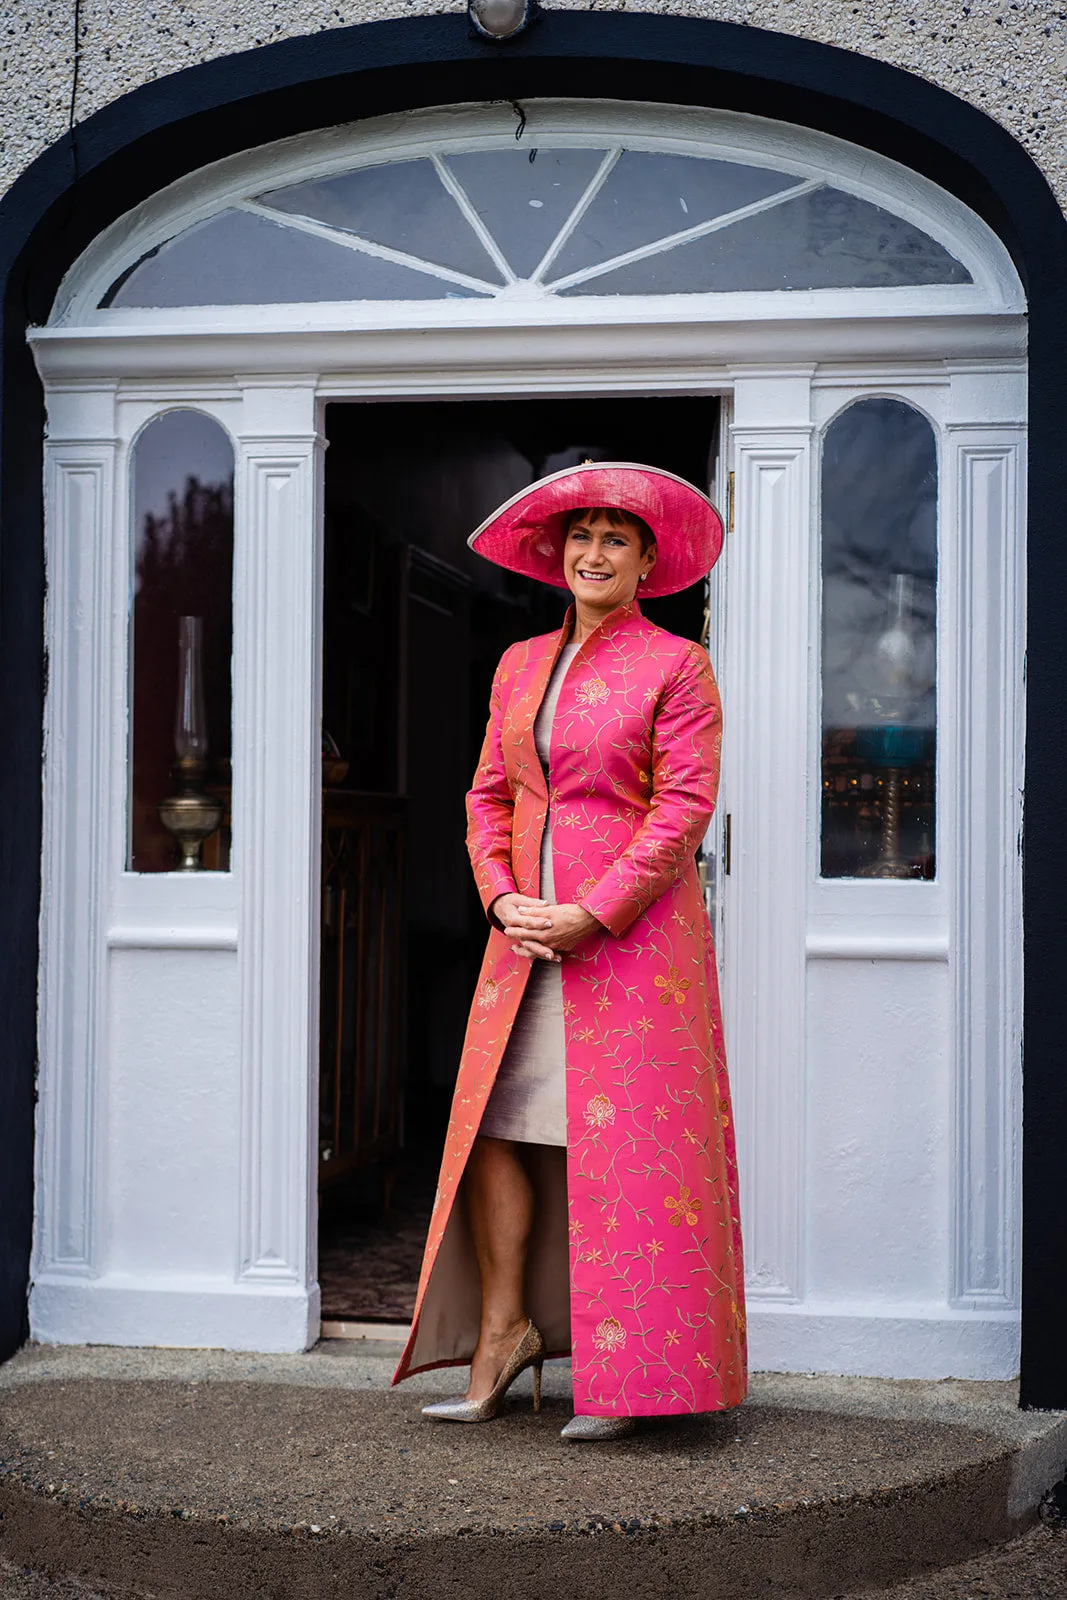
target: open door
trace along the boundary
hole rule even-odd
[[[405,1321],[410,1315],[465,1025],[487,932],[466,856],[464,802],[483,734],[493,670],[510,643],[560,626],[568,594],[505,572],[467,550],[466,536],[502,500],[544,474],[586,459],[646,460],[705,485],[714,472],[719,440],[719,402],[713,398],[645,398],[476,403],[336,404],[327,411],[324,709],[322,1044],[320,1087],[320,1271],[324,1326],[335,1334],[358,1324]],[[700,639],[706,627],[704,585],[647,606],[650,619],[681,635]]]

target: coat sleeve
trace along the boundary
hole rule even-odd
[[[579,903],[615,936],[621,936],[640,915],[676,881],[695,855],[710,822],[717,796],[721,743],[721,702],[709,660],[703,648],[691,643],[665,686],[654,712],[652,735],[652,793],[650,809],[630,843],[595,886]]]
[[[514,802],[505,767],[502,746],[502,733],[504,702],[503,685],[507,675],[506,664],[511,652],[507,650],[497,667],[491,691],[489,720],[473,784],[466,798],[467,820],[467,846],[479,895],[486,913],[495,926],[501,926],[490,912],[491,903],[500,895],[518,890],[512,868],[512,834]]]

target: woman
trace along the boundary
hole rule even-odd
[[[679,591],[707,573],[721,548],[721,522],[709,501],[688,483],[656,469],[626,464],[589,464],[545,478],[505,504],[470,538],[471,547],[505,567],[570,589],[575,599],[561,630],[506,650],[495,675],[486,740],[468,802],[468,848],[492,929],[466,1035],[410,1339],[393,1382],[430,1367],[471,1363],[466,1396],[422,1408],[440,1421],[489,1421],[518,1372],[533,1367],[537,1410],[545,1354],[572,1354],[575,1418],[562,1430],[565,1439],[612,1439],[632,1430],[635,1416],[716,1410],[737,1405],[746,1393],[742,1262],[735,1159],[712,939],[694,860],[715,805],[720,745],[720,703],[706,652],[645,620],[635,597]]]

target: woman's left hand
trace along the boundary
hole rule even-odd
[[[515,952],[530,959],[560,960],[563,955],[571,952],[594,932],[603,931],[602,926],[592,914],[575,904],[547,906],[541,914],[549,923],[549,927],[534,936],[526,929],[504,923],[504,933],[513,941],[512,947]]]

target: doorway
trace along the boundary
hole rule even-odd
[[[705,486],[715,481],[720,402],[714,397],[642,397],[476,402],[334,403],[327,408],[323,654],[323,859],[319,1156],[319,1268],[323,1323],[336,1333],[357,1324],[409,1321],[470,1000],[485,944],[486,926],[466,856],[464,799],[480,748],[494,667],[511,642],[560,626],[568,596],[489,564],[468,550],[466,537],[496,505],[539,477],[586,460],[643,460]],[[651,620],[679,635],[699,639],[705,626],[706,585],[642,606]]]

